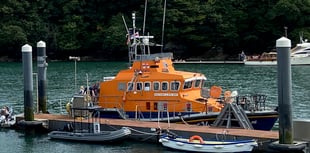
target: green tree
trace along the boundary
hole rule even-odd
[[[30,34],[27,29],[31,29],[32,23],[33,22],[26,20],[30,18],[33,14],[26,15],[27,11],[30,6],[28,2],[26,1],[5,0],[1,2],[0,7],[0,12],[1,16],[0,21],[0,47],[3,48],[0,52],[0,55],[7,55],[13,58],[18,58],[21,53],[21,47],[24,43],[28,43],[28,38]]]
[[[259,1],[237,0],[233,1],[207,0],[179,0],[167,1],[166,15],[164,27],[164,34],[162,39],[163,26],[164,0],[148,0],[145,24],[145,29],[143,29],[144,19],[145,1],[137,0],[121,1],[99,0],[60,0],[48,1],[26,0],[3,0],[0,5],[0,37],[1,56],[8,55],[14,58],[20,59],[20,47],[26,43],[34,46],[40,39],[47,43],[49,58],[66,58],[71,55],[100,57],[104,58],[119,59],[127,58],[127,48],[125,44],[126,38],[126,33],[121,15],[125,17],[128,27],[132,27],[131,18],[131,13],[136,12],[136,26],[141,34],[156,36],[150,41],[160,45],[163,39],[164,51],[174,52],[177,58],[197,57],[201,56],[211,58],[220,54],[232,56],[244,51],[248,54],[259,53],[270,50],[275,47],[275,41],[285,34],[283,27],[287,27],[288,38],[292,39],[292,46],[299,42],[299,37],[302,33],[304,39],[310,38],[310,0],[265,0]],[[152,51],[158,52],[161,48],[152,48]]]
[[[206,3],[202,1],[192,0],[188,1],[180,0],[176,0],[174,1],[167,1],[166,22],[165,35],[166,45],[168,43],[167,50],[171,50],[181,54],[181,56],[199,55],[203,53],[204,48],[210,48],[211,46],[209,39],[205,36],[207,29],[208,31],[208,26],[206,26],[206,20],[207,16],[206,11]]]
[[[1,28],[0,33],[0,46],[6,49],[0,51],[0,55],[7,55],[14,58],[17,54],[17,49],[20,53],[21,49],[20,49],[23,44],[27,42],[27,36],[26,34],[21,27],[12,25],[5,25]]]

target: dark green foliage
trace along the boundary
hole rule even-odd
[[[301,32],[304,38],[310,38],[310,0],[263,0],[259,1],[245,0],[167,0],[167,4],[164,34],[164,51],[174,52],[176,58],[187,58],[191,57],[208,58],[213,58],[219,54],[230,56],[235,56],[244,50],[246,54],[259,53],[273,49],[277,38],[285,35],[284,27],[287,27],[288,38],[292,40],[292,46],[299,42]],[[21,52],[21,46],[27,43],[35,47],[37,41],[44,40],[47,44],[48,58],[59,59],[68,59],[68,56],[90,56],[94,58],[117,60],[127,60],[126,31],[122,18],[123,15],[128,27],[132,27],[131,16],[132,11],[136,13],[136,25],[140,30],[140,36],[143,32],[143,21],[145,1],[137,0],[122,1],[112,0],[57,0],[49,1],[27,0],[2,0],[0,6],[0,56],[8,56],[12,58],[20,58]],[[154,43],[161,44],[162,38],[164,0],[148,0],[144,33],[155,36]],[[153,51],[161,51],[157,47]]]

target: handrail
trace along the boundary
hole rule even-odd
[[[180,111],[179,113],[178,111],[177,113],[176,108],[177,105],[182,105],[180,104],[171,104],[167,105],[165,109],[161,108],[159,108],[156,110],[149,110],[148,112],[150,115],[149,116],[148,118],[144,117],[144,116],[140,108],[142,106],[140,105],[136,105],[135,114],[135,120],[137,120],[141,118],[144,119],[153,119],[153,118],[151,114],[154,113],[159,113],[158,116],[158,118],[167,118],[169,120],[170,117],[174,118],[178,116],[179,116]],[[168,111],[171,109],[168,108],[173,108],[172,111],[173,110],[172,112]],[[167,113],[166,116],[165,116],[162,114]],[[158,105],[157,107],[159,107]]]
[[[266,102],[267,96],[262,94],[256,94],[252,95],[238,96],[237,95],[236,100],[237,104],[242,106],[241,107],[245,110],[253,111],[262,110],[266,110]]]
[[[136,105],[135,116],[135,120],[138,120],[138,112],[140,114],[139,116],[139,120],[141,115],[143,120],[144,118],[144,117],[142,113],[141,114],[141,110],[140,110],[138,105]],[[151,112],[150,111],[150,113],[151,113]]]
[[[165,53],[156,53],[148,55],[144,55],[138,54],[136,56],[135,61],[146,60],[155,60],[157,58],[166,59],[164,58],[172,59],[173,57],[173,53],[169,52]]]
[[[62,98],[58,99],[48,100],[48,102],[50,105],[48,106],[56,108],[53,110],[57,110],[58,107],[58,111],[60,114],[64,114],[66,113],[66,109],[65,106],[66,108],[66,103],[70,102],[71,100],[71,98]],[[57,102],[59,103],[56,103]],[[59,105],[56,105],[57,104]]]

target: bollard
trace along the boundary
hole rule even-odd
[[[46,103],[47,99],[46,90],[46,72],[47,68],[46,57],[46,45],[44,41],[41,41],[37,42],[37,59],[38,77],[38,100],[39,112],[42,111],[42,113],[47,113],[47,108]]]
[[[278,89],[279,121],[279,141],[273,142],[269,144],[270,152],[284,152],[297,153],[301,153],[305,152],[305,148],[307,148],[307,142],[294,141],[293,131],[292,112],[292,91],[291,68],[290,53],[291,41],[284,36],[276,41],[277,53],[277,62],[278,84]]]
[[[290,40],[284,37],[282,37],[276,41],[277,52],[277,56],[278,88],[278,94],[279,116],[279,143],[282,144],[292,144],[293,142],[293,134],[292,113],[292,108],[291,104],[292,98],[291,71],[290,52],[291,42]]]
[[[33,107],[33,94],[32,96],[33,90],[33,81],[32,74],[33,76],[32,63],[32,48],[30,45],[26,44],[27,45],[22,46],[22,57],[23,67],[24,85],[24,115],[25,121],[32,121],[34,120]]]

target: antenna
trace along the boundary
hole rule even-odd
[[[163,20],[162,30],[162,34],[161,47],[161,54],[163,52],[163,48],[164,34],[164,29],[165,21],[166,7],[166,0],[164,2],[164,7]]]
[[[130,36],[130,33],[125,20],[124,16],[122,16],[123,21],[128,35],[130,38],[129,34]]]
[[[74,60],[75,62],[75,90],[77,90],[77,80],[76,82],[77,78],[77,61],[80,61],[80,57],[70,56],[69,55],[69,60]]]
[[[288,27],[284,26],[284,31],[286,39],[287,37],[287,31]]]
[[[142,32],[142,36],[144,36],[145,30],[146,14],[147,6],[147,0],[145,0],[145,4],[144,15],[143,28]],[[145,46],[145,45],[144,43],[142,50],[145,55],[145,49],[146,51]]]
[[[303,32],[300,32],[299,35],[300,39],[300,43],[304,43],[303,36]]]
[[[122,16],[123,21],[127,32],[127,36],[126,34],[127,38],[128,52],[128,57],[129,61],[128,66],[131,66],[133,58],[134,54],[133,56],[133,51],[130,49],[132,48],[128,46],[131,46],[131,39],[130,41],[131,37],[130,32],[126,23],[124,16]]]
[[[143,29],[142,34],[144,37],[145,28],[146,16],[147,4],[147,0],[145,0],[145,5],[144,16]]]

